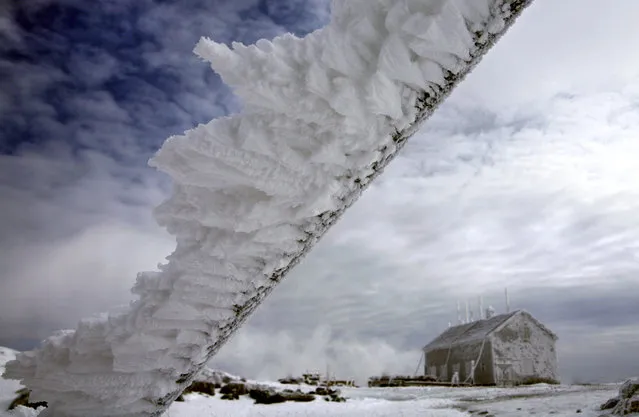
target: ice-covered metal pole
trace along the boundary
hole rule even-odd
[[[210,63],[245,103],[244,114],[203,124],[181,136],[169,138],[150,163],[171,176],[175,184],[173,195],[154,212],[159,223],[175,236],[178,246],[158,272],[141,273],[132,291],[139,296],[128,311],[92,320],[83,320],[75,331],[65,331],[48,338],[37,351],[23,353],[7,365],[5,377],[21,380],[32,392],[32,398],[49,402],[48,416],[60,417],[159,417],[272,290],[355,201],[455,87],[533,0],[334,0],[330,25],[301,39],[287,35],[251,46],[233,45],[234,49],[203,39],[195,51]]]

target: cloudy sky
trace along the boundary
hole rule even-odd
[[[473,309],[480,294],[499,311],[504,311],[503,290],[508,287],[513,308],[526,308],[559,334],[560,371],[565,382],[619,378],[639,374],[639,145],[639,56],[628,46],[639,37],[639,2],[619,0],[605,10],[597,0],[538,0],[415,137],[403,153],[214,359],[217,366],[249,376],[271,378],[329,366],[341,376],[361,378],[384,371],[413,373],[420,358],[419,348],[456,320],[455,301],[471,299]],[[146,166],[146,161],[166,138],[213,118],[238,111],[240,104],[214,73],[190,52],[201,35],[223,42],[253,42],[289,31],[301,36],[323,25],[329,18],[328,0],[130,0],[87,2],[80,0],[0,1],[0,345],[28,350],[57,328],[73,328],[79,318],[128,302],[136,272],[154,268],[174,247],[174,242],[152,219],[151,210],[171,189],[167,179]]]

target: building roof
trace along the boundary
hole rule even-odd
[[[517,310],[510,313],[503,314],[494,316],[488,319],[479,320],[473,322],[452,327],[449,328],[433,340],[422,349],[426,350],[431,350],[443,348],[448,348],[454,344],[458,344],[467,343],[475,341],[481,341],[491,334],[495,330],[521,310]]]

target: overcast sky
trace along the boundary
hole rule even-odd
[[[597,0],[537,0],[416,136],[401,155],[267,300],[215,359],[216,366],[252,377],[274,378],[329,366],[341,376],[362,378],[382,372],[413,373],[419,360],[419,349],[456,319],[455,301],[470,299],[475,310],[478,297],[504,311],[504,287],[508,286],[512,308],[525,308],[559,334],[560,371],[564,381],[615,380],[639,373],[639,142],[639,56],[629,47],[639,36],[639,1],[615,0],[614,7],[603,8]],[[239,110],[239,104],[211,70],[191,53],[199,37],[250,43],[289,31],[301,36],[323,25],[329,17],[327,0],[150,1],[18,0],[0,3],[0,344],[20,349],[31,348],[57,328],[73,328],[79,318],[128,302],[136,272],[154,268],[174,247],[174,242],[152,219],[151,210],[171,189],[167,179],[146,166],[146,161],[166,138],[213,118]]]

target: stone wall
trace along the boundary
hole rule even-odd
[[[494,362],[494,372],[498,383],[508,382],[517,383],[533,378],[537,378],[557,380],[557,359],[555,341],[549,333],[542,327],[525,311],[512,317],[504,327],[493,333],[490,337],[493,346]],[[510,364],[510,368],[506,369],[506,364]],[[501,368],[500,364],[504,364]]]

